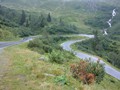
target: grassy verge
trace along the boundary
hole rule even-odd
[[[85,85],[73,78],[70,72],[70,64],[77,62],[79,59],[74,60],[63,64],[50,63],[49,61],[43,61],[38,59],[43,56],[35,52],[31,51],[27,48],[27,43],[7,48],[6,47],[4,54],[7,55],[7,56],[10,61],[9,71],[6,73],[1,83],[0,88],[1,90],[5,89],[12,90],[119,90],[120,88],[120,81],[108,75],[106,75],[104,79],[101,83],[101,84]],[[57,83],[57,80],[58,82],[60,78],[62,78],[62,82],[66,82],[63,84],[60,82],[61,83]]]
[[[18,37],[17,37],[13,39],[8,40],[10,39],[6,40],[8,39],[0,39],[0,42],[5,42],[14,41],[18,41],[22,39]]]

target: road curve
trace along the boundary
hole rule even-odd
[[[98,59],[97,56],[95,56],[81,52],[77,51],[74,51],[70,46],[75,43],[78,42],[80,42],[86,39],[81,39],[83,40],[73,40],[62,43],[61,46],[64,50],[69,51],[75,52],[74,53],[75,55],[80,58],[85,60],[86,59],[90,59],[95,62],[97,62]],[[105,61],[100,60],[100,64],[101,63],[105,65],[105,69],[106,73],[118,79],[119,81],[120,79],[120,72],[113,68],[109,65],[104,62]],[[81,34],[83,35],[78,35],[81,36],[85,36],[89,38],[93,38],[95,36],[91,35]]]
[[[10,42],[0,42],[0,53],[2,49],[6,47],[15,45],[20,44],[24,42],[27,42],[33,39],[33,37],[27,37],[25,38],[21,39],[23,40],[12,42],[14,41]]]

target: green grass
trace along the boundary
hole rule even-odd
[[[6,40],[8,39],[0,39],[0,42],[5,42],[14,41],[18,41],[22,39],[18,37],[12,39]]]
[[[17,36],[13,36],[15,35],[11,32],[5,29],[6,28],[2,29],[0,27],[0,41],[17,41],[21,39]]]
[[[4,54],[7,55],[7,56],[10,61],[9,71],[6,73],[1,83],[3,83],[0,85],[0,89],[6,88],[10,90],[47,90],[84,90],[119,90],[120,88],[120,81],[108,75],[105,75],[105,77],[101,84],[85,85],[73,78],[70,72],[70,64],[77,62],[77,61],[81,59],[76,59],[71,61],[67,63],[61,64],[52,63],[46,60],[44,61],[40,61],[39,58],[42,57],[41,55],[28,49],[27,48],[27,43],[23,44],[6,48]],[[65,77],[67,81],[67,85],[62,85],[58,83],[55,82],[57,77],[62,75],[65,76]]]

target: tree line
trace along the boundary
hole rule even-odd
[[[15,34],[16,34],[21,37],[32,35],[43,34],[41,33],[45,31],[45,29],[48,33],[53,34],[61,34],[74,33],[78,33],[78,30],[76,26],[74,25],[68,24],[70,23],[65,23],[63,19],[61,18],[55,18],[55,16],[51,15],[51,13],[46,14],[44,13],[40,13],[40,14],[36,12],[32,13],[34,12],[30,12],[23,10],[18,10],[10,9],[0,5],[0,27],[4,29],[5,28]]]

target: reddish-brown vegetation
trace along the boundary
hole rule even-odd
[[[77,64],[71,64],[70,68],[70,72],[71,71],[74,78],[78,79],[84,83],[85,84],[90,84],[94,83],[96,79],[96,74],[95,76],[94,72],[92,72],[95,68],[95,72],[96,71],[100,72],[99,71],[98,67],[99,69],[99,63],[94,64],[97,66],[95,66],[89,62],[83,61],[81,61]],[[90,70],[92,71],[89,71]]]

